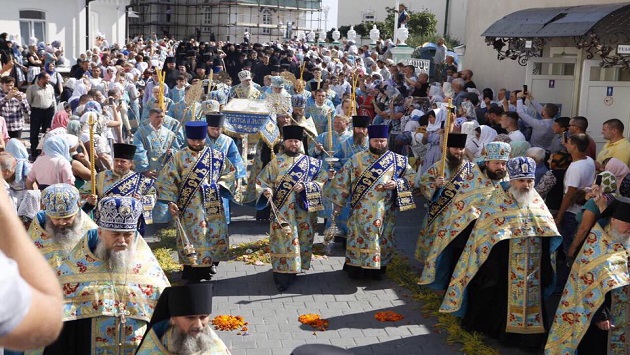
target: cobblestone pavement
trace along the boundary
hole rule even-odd
[[[422,317],[419,303],[410,299],[408,291],[399,287],[389,280],[375,281],[371,280],[357,281],[349,279],[343,271],[343,251],[337,243],[329,258],[313,260],[311,270],[301,274],[287,292],[279,293],[274,286],[270,265],[254,266],[234,261],[220,264],[214,280],[215,288],[213,303],[214,315],[222,314],[241,315],[249,322],[247,335],[237,335],[237,332],[218,331],[219,336],[225,341],[234,355],[290,354],[292,349],[302,344],[313,343],[330,344],[346,348],[356,354],[458,354],[457,347],[447,344],[445,335],[432,332],[435,319]],[[235,207],[232,218],[230,244],[265,239],[268,228],[268,223],[255,221],[252,207]],[[400,227],[398,227],[399,247],[405,254],[412,255],[419,227],[418,210],[408,212],[399,217]],[[326,332],[314,332],[311,328],[298,322],[298,316],[307,313],[317,313],[331,322]],[[377,321],[374,317],[375,312],[392,310],[405,316],[404,320],[394,323]],[[316,242],[321,242],[321,236],[317,235]]]

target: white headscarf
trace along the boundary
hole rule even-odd
[[[479,157],[485,145],[486,144],[492,142],[497,135],[497,131],[490,127],[485,125],[479,126],[480,132],[480,137],[478,138],[474,134],[468,137],[472,137],[469,141],[467,138],[466,148],[473,153],[475,157]]]
[[[442,108],[436,108],[438,109],[433,109],[436,118],[434,123],[433,124],[429,122],[427,126],[427,132],[435,132],[441,129],[441,123],[446,121],[446,110]]]

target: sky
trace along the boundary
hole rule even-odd
[[[326,5],[330,6],[330,9],[328,13],[327,23],[327,27],[326,29],[327,31],[337,27],[338,9],[338,1],[341,1],[339,0],[322,0],[322,7]]]

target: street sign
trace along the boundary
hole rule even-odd
[[[621,44],[617,46],[617,54],[630,54],[630,44],[621,45]]]

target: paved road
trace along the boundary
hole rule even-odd
[[[349,349],[355,354],[458,354],[457,348],[447,344],[445,336],[432,331],[435,320],[423,317],[419,309],[421,305],[408,298],[409,292],[386,279],[381,281],[357,281],[349,279],[342,270],[344,257],[341,248],[337,245],[328,259],[313,260],[311,270],[301,275],[286,293],[279,293],[274,286],[270,265],[254,266],[235,261],[221,264],[215,281],[215,293],[213,301],[214,314],[242,315],[249,324],[248,336],[239,335],[235,332],[217,332],[235,355],[290,354],[291,350],[302,344],[311,343],[331,344]],[[268,224],[255,221],[252,208],[238,207],[233,210],[234,219],[230,226],[231,244],[264,239],[268,230]],[[398,229],[401,252],[412,255],[419,226],[418,211],[409,211],[399,217],[401,224]],[[305,313],[317,313],[330,320],[330,326],[326,332],[316,332],[298,322],[298,316]],[[405,320],[394,323],[382,323],[374,319],[374,312],[392,310],[405,316]],[[317,235],[316,242],[321,242],[321,236]]]

